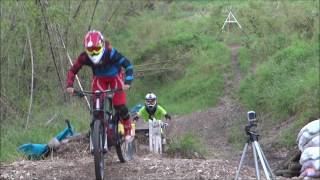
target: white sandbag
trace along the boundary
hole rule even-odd
[[[300,151],[303,151],[303,146],[309,142],[315,135],[320,133],[320,118],[319,120],[315,120],[309,123],[302,128],[299,133],[297,137],[296,141],[298,144],[298,148],[299,146]]]
[[[318,170],[313,169],[315,168],[308,168],[306,169],[300,174],[299,178],[308,177],[316,178],[320,177],[320,171]]]
[[[298,135],[297,140],[298,141],[300,137],[303,133],[303,132],[307,131],[311,134],[315,134],[319,132],[320,132],[320,119],[316,120],[310,122],[303,127],[300,131]]]
[[[316,170],[320,171],[320,159],[316,160],[309,160],[304,162],[301,169],[301,172],[308,168],[314,168]]]
[[[320,147],[320,133],[316,134],[304,147],[304,149],[310,147]]]
[[[305,164],[303,163],[309,160],[315,160],[320,159],[320,147],[309,147],[305,149],[302,153],[300,159],[300,161],[299,161],[301,165]]]
[[[313,142],[313,139],[318,137],[319,135],[320,137],[320,132],[316,134],[310,135],[312,134],[308,134],[310,133],[306,131],[306,132],[303,133],[299,140],[298,145],[299,150],[302,152],[308,147],[319,147],[320,141],[319,143],[319,139],[317,140],[316,138]]]

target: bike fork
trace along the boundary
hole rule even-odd
[[[90,147],[89,145],[90,149],[90,153],[92,154],[93,153],[93,149],[92,136],[90,132]]]
[[[103,151],[106,152],[108,151],[108,146],[107,137],[105,137]],[[93,148],[92,137],[90,133],[90,143],[89,148],[90,146],[90,152],[93,153]]]
[[[108,144],[107,139],[107,135],[105,135],[104,145],[103,150],[105,154],[108,150]]]

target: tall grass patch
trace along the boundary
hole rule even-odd
[[[239,95],[242,102],[250,109],[255,109],[258,111],[272,113],[272,119],[275,124],[287,118],[303,112],[310,112],[314,118],[319,112],[314,108],[318,106],[318,94],[317,96],[318,89],[319,75],[318,48],[315,46],[311,46],[305,42],[298,40],[288,47],[280,51],[273,56],[266,62],[257,67],[256,73],[248,76],[241,84],[239,91]]]
[[[56,135],[67,127],[64,119],[69,119],[76,132],[83,132],[89,130],[89,124],[91,119],[89,112],[85,108],[85,107],[77,103],[67,107],[51,107],[47,109],[39,110],[32,114],[27,129],[25,129],[25,124],[26,122],[22,119],[12,119],[9,121],[3,121],[1,125],[1,137],[0,160],[2,162],[8,162],[16,160],[23,157],[16,150],[18,146],[29,143],[40,144],[47,144],[50,139],[56,136]]]

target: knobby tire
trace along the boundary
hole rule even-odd
[[[122,146],[122,143],[124,143],[123,139],[122,141],[121,138],[122,140],[121,136],[118,131],[118,125],[118,121],[114,121],[117,122],[116,124],[115,122],[115,131],[114,129],[115,137],[115,141],[116,141],[115,143],[116,151],[118,158],[121,163],[125,163],[126,161],[125,157],[124,159],[124,154]]]
[[[94,157],[95,171],[96,176],[96,180],[103,180],[104,178],[104,156],[103,152],[104,138],[104,132],[105,132],[100,120],[95,120],[92,132],[93,153]]]

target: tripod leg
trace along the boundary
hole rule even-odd
[[[257,180],[260,180],[260,176],[259,167],[257,156],[257,149],[256,149],[254,144],[252,142],[252,147],[254,158],[255,167],[256,175]]]
[[[235,180],[237,180],[239,176],[240,170],[242,166],[243,162],[245,158],[246,152],[248,147],[248,143],[246,143],[244,147],[240,162],[239,166],[237,170]]]
[[[266,165],[267,169],[269,173],[270,176],[271,174],[271,178],[274,179],[275,177],[269,164],[263,152],[259,143],[257,143],[259,149],[262,155],[264,161]]]
[[[254,148],[256,148],[258,155],[260,159],[260,161],[262,165],[265,175],[268,180],[271,180],[270,175],[267,169],[266,164],[262,155],[261,150],[260,148],[259,150],[259,145],[257,141],[254,141],[253,144]]]

